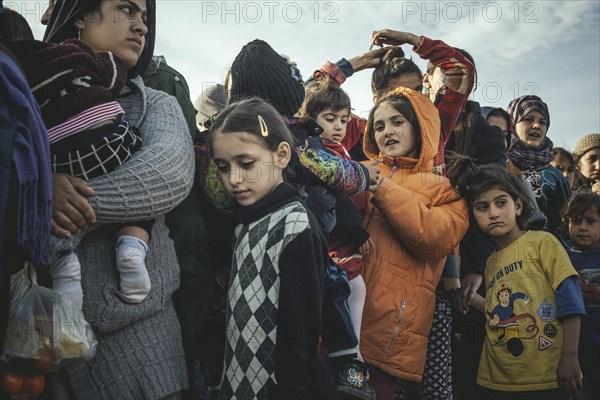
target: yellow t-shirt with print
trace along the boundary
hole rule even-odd
[[[577,274],[564,248],[552,234],[540,231],[528,231],[504,250],[494,252],[488,259],[485,272],[486,294],[485,302],[486,326],[487,333],[481,357],[477,380],[479,385],[496,390],[507,391],[520,391],[541,390],[557,388],[557,370],[562,348],[563,328],[561,322],[556,319],[557,311],[554,292],[563,280]]]

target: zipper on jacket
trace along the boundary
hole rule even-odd
[[[399,165],[395,164],[392,169],[388,177],[389,178],[391,178],[394,174],[396,171],[398,167],[398,166]]]
[[[403,318],[404,313],[406,308],[406,301],[402,299],[401,306],[401,312],[392,335],[392,337],[387,348],[388,353],[389,352],[397,336],[400,324]]]

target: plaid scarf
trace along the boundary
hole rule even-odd
[[[537,148],[532,148],[521,141],[513,134],[511,141],[511,146],[508,152],[508,159],[511,160],[516,167],[523,171],[530,170],[539,170],[549,165],[553,158],[553,142],[546,136]]]

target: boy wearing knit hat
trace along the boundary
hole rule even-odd
[[[580,173],[580,177],[576,191],[579,192],[592,191],[600,196],[600,133],[590,133],[582,138],[578,141],[573,152],[576,166]]]
[[[126,162],[143,145],[138,130],[123,119],[124,111],[115,99],[125,84],[127,77],[127,66],[110,52],[96,52],[81,40],[68,40],[58,45],[32,40],[12,42],[10,47],[24,69],[33,94],[40,107],[43,120],[47,127],[51,153],[52,173],[74,176],[87,180],[110,172]],[[120,287],[123,300],[130,303],[138,303],[144,300],[150,291],[150,281],[144,261],[153,221],[142,221],[119,225],[116,244],[117,266],[120,273]],[[50,268],[54,289],[64,293],[71,298],[78,307],[82,306],[83,296],[81,285],[81,267],[74,250],[83,235],[77,235],[71,239],[71,248],[59,253],[60,257]]]

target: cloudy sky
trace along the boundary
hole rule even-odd
[[[371,31],[386,28],[406,31],[436,39],[469,51],[475,59],[478,72],[478,88],[470,97],[482,105],[506,107],[511,99],[526,94],[536,94],[549,104],[551,120],[549,135],[555,144],[572,150],[578,138],[587,133],[600,131],[600,2],[583,0],[563,1],[415,1],[242,1],[158,0],[156,54],[163,54],[169,63],[186,77],[193,99],[207,86],[223,80],[229,66],[244,44],[256,38],[269,42],[274,49],[296,61],[306,78],[326,60],[336,61],[342,57],[349,58],[368,50]],[[361,71],[348,80],[343,87],[350,94],[356,113],[366,116],[371,106],[370,71]],[[43,27],[37,22],[47,1],[8,1],[25,11],[37,39],[43,36]],[[415,61],[424,69],[425,64],[415,55]],[[405,53],[411,49],[405,45]]]

